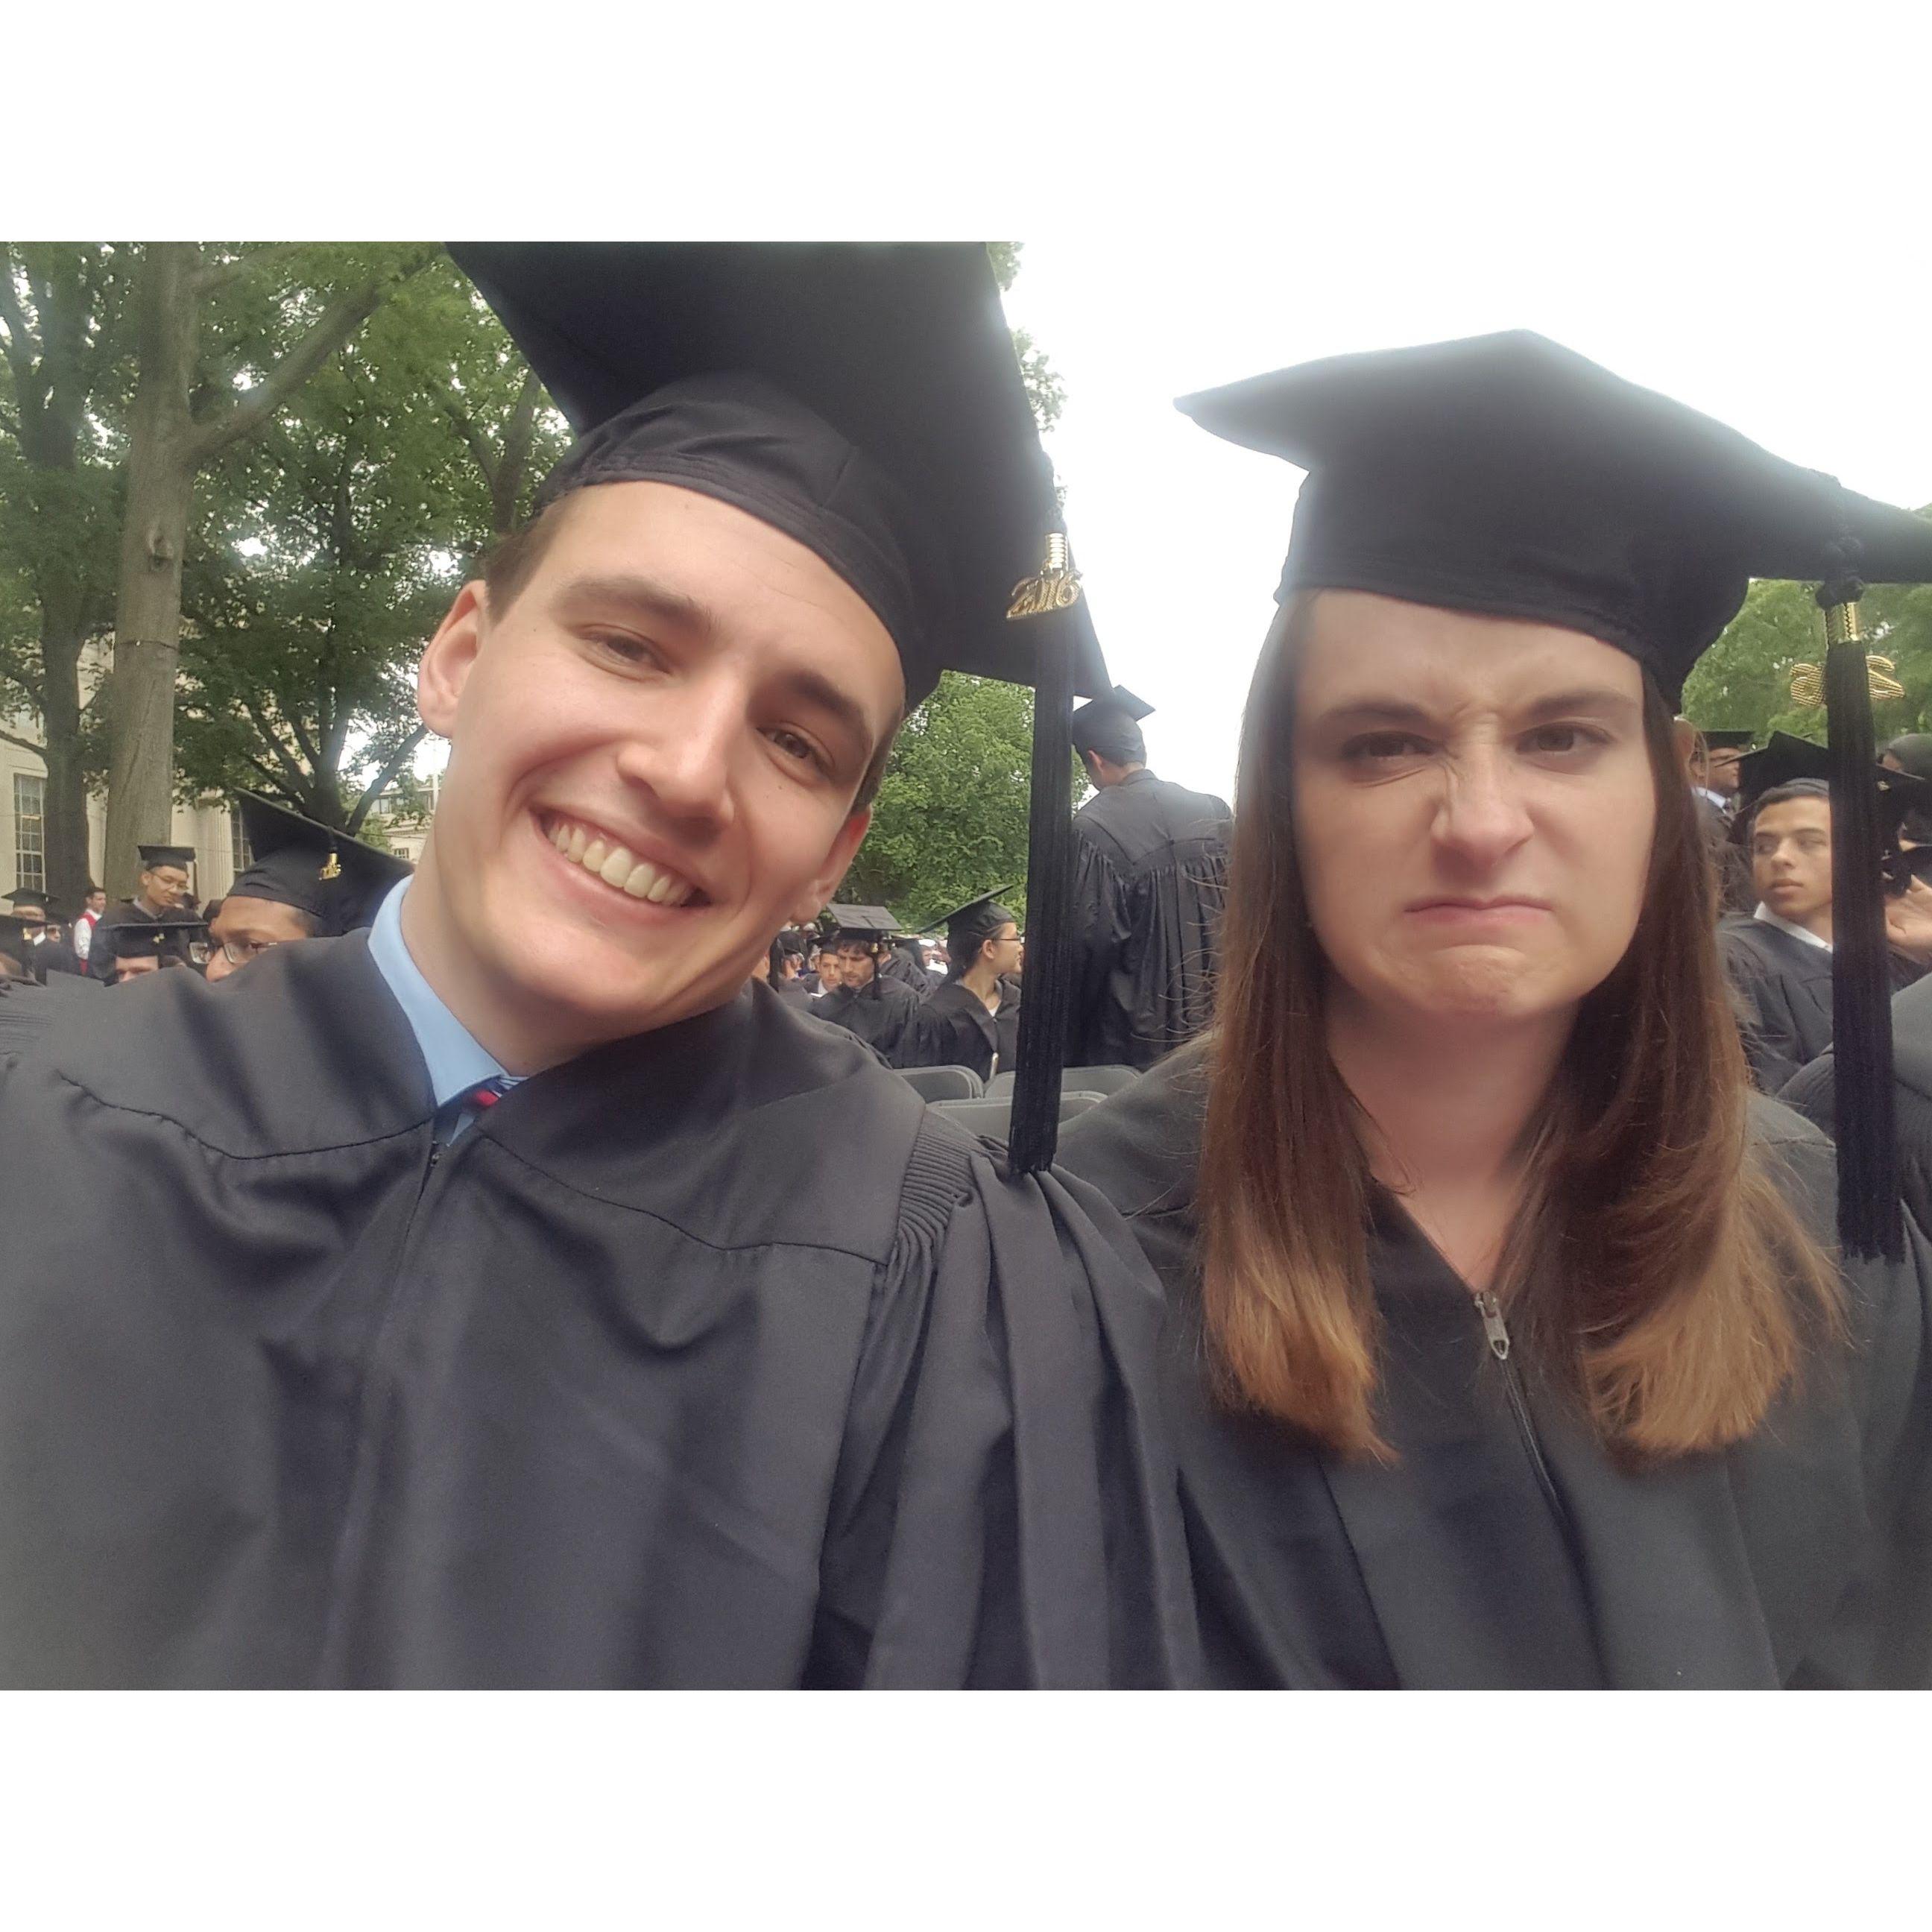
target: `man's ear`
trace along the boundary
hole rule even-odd
[[[794,914],[794,924],[809,925],[832,896],[849,868],[869,826],[871,815],[869,807],[856,809],[843,821],[820,870],[802,889],[802,894],[809,895],[809,909],[801,916]],[[804,907],[808,901],[802,896],[796,904]]]
[[[428,730],[446,739],[452,734],[461,693],[481,646],[482,628],[488,619],[488,591],[480,580],[465,583],[422,655],[418,671],[418,716]]]

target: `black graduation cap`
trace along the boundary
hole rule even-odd
[[[1744,749],[1755,745],[1757,734],[1749,729],[1710,728],[1696,728],[1706,746],[1712,749]]]
[[[172,955],[185,960],[189,957],[188,947],[195,940],[207,938],[206,921],[197,918],[170,914],[154,922],[140,919],[118,923],[110,928],[115,959]]]
[[[1042,638],[1074,653],[1077,689],[1093,694],[1107,688],[1105,667],[1083,602],[1056,610],[1058,636],[1006,615],[1018,584],[1041,572],[1044,540],[1060,526],[1052,484],[983,244],[455,243],[450,252],[494,309],[580,438],[544,485],[543,500],[602,481],[656,479],[719,498],[779,528],[818,554],[873,606],[905,662],[909,708],[930,692],[942,668],[1033,684]]]
[[[1065,918],[1072,874],[1068,718],[1074,696],[1105,693],[1111,686],[1065,541],[1052,484],[985,246],[981,244],[460,243],[450,249],[508,330],[580,436],[544,488],[542,501],[604,482],[655,479],[715,496],[764,520],[812,549],[866,600],[893,638],[905,672],[908,710],[930,693],[944,668],[1035,687],[1029,874],[1036,955],[1022,1022],[1010,1160],[1023,1173],[1048,1165],[1057,1140],[1059,1080],[1070,998]]]
[[[884,907],[834,903],[826,906],[826,912],[833,922],[831,936],[836,940],[849,938],[870,942],[889,942],[901,932],[900,923],[890,910]]]
[[[388,891],[414,872],[412,865],[250,793],[236,794],[252,860],[229,887],[229,896],[243,896],[288,905],[316,920],[320,936],[334,937],[370,925]]]
[[[1514,332],[1424,346],[1327,358],[1183,399],[1179,406],[1213,433],[1306,469],[1278,596],[1318,588],[1354,589],[1442,608],[1543,621],[1600,638],[1637,658],[1675,712],[1689,669],[1738,610],[1754,576],[1817,581],[1828,644],[1822,680],[1834,784],[1834,1045],[1847,1107],[1840,1109],[1840,1234],[1853,1252],[1900,1254],[1880,824],[1867,662],[1856,614],[1864,581],[1932,581],[1932,523],[1845,490],[1832,477],[1783,461],[1724,424],[1634,385],[1532,332]]]
[[[187,873],[191,871],[195,856],[193,848],[172,844],[140,844],[137,850],[144,869],[152,870],[164,866],[176,867]]]
[[[1071,740],[1076,751],[1100,749],[1105,755],[1105,747],[1094,742],[1097,734],[1102,735],[1122,720],[1136,725],[1154,712],[1154,707],[1118,684],[1108,692],[1076,709],[1071,720]]]
[[[983,936],[997,932],[1000,926],[1011,920],[1017,924],[1017,915],[1001,902],[1004,895],[1013,889],[1010,883],[997,886],[942,915],[929,932],[944,926],[950,940],[970,936],[976,932]]]
[[[51,912],[51,903],[46,892],[20,886],[4,895],[6,900],[16,908],[31,904],[44,912]]]
[[[1825,746],[1786,733],[1774,732],[1762,748],[1748,754],[1739,761],[1739,818],[1745,817],[1765,791],[1799,780],[1815,780],[1828,783],[1831,771],[1830,753]]]

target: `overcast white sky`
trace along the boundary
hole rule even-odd
[[[1300,472],[1209,436],[1172,408],[1176,395],[1323,355],[1527,326],[1731,424],[1784,457],[1833,473],[1861,492],[1913,507],[1932,501],[1932,338],[1926,308],[1897,283],[1895,269],[1860,278],[1868,297],[1833,302],[1795,244],[1759,262],[1714,236],[1708,211],[1692,196],[1633,254],[1596,228],[1563,243],[1545,235],[1522,254],[1468,250],[1461,234],[1409,235],[1379,248],[1339,232],[1352,218],[1346,193],[1329,209],[1302,208],[1281,246],[1261,233],[1166,237],[1137,246],[1030,240],[1007,310],[1047,353],[1067,386],[1067,402],[1050,448],[1066,491],[1068,523],[1111,671],[1159,710],[1146,725],[1151,762],[1163,776],[1226,795],[1233,781],[1240,711],[1285,549]]]
[[[855,0],[833,10],[742,0],[725,9],[545,9],[541,35],[520,0],[474,0],[459,55],[441,13],[340,0],[327,37],[234,0],[212,0],[202,32],[166,49],[140,35],[106,40],[52,9],[29,10],[15,56],[23,74],[88,69],[92,124],[76,141],[65,89],[29,87],[10,104],[16,151],[61,158],[14,182],[14,234],[1021,239],[1026,248],[1008,309],[1052,358],[1069,392],[1052,448],[1101,638],[1115,676],[1160,706],[1148,728],[1156,768],[1203,788],[1231,785],[1239,710],[1286,544],[1298,477],[1276,462],[1216,442],[1172,410],[1176,394],[1318,356],[1522,326],[1534,328],[1869,494],[1916,507],[1932,499],[1932,217],[1926,129],[1932,14],[1894,0],[1640,0],[1569,8],[1540,0],[1352,0],[1346,6],[1204,0],[1161,10],[1060,0],[984,0],[969,11]],[[155,116],[157,77],[172,64],[199,106]]]

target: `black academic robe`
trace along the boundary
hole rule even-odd
[[[914,1016],[897,1062],[902,1066],[962,1066],[970,1069],[985,1082],[997,1070],[1011,1070],[1016,1063],[1019,1004],[1018,993],[1004,980],[1000,982],[1000,1003],[997,1013],[989,1012],[978,995],[957,980],[938,987]]]
[[[896,945],[881,959],[876,970],[889,982],[904,986],[922,1003],[929,996],[936,982],[922,959],[908,945]]]
[[[1706,854],[1712,868],[1720,916],[1750,914],[1757,902],[1749,856],[1739,842],[1732,814],[1701,792],[1693,791],[1693,800]]]
[[[74,951],[69,940],[64,938],[46,940],[31,950],[36,976],[44,982],[50,974],[62,974],[73,976],[85,975],[88,969]]]
[[[1074,978],[1067,1063],[1070,1066],[1124,1064],[1143,1068],[1203,1029],[1210,1020],[1232,814],[1220,799],[1192,792],[1142,770],[1099,793],[1075,814],[1075,872],[1070,916]]]
[[[1013,1181],[855,1044],[751,986],[719,1010],[591,1053],[520,1083],[440,1151],[424,1064],[359,934],[275,948],[226,985],[165,974],[0,1070],[0,1684],[13,1685],[730,1686],[1159,1684],[1191,1674],[1191,1624],[1171,1469],[1150,1422],[1156,1291],[1124,1232],[1078,1183]]]
[[[890,1065],[897,1066],[911,1019],[922,1003],[910,988],[895,980],[878,975],[866,986],[856,989],[842,987],[813,1000],[811,1011],[816,1018],[846,1029],[870,1046]]]
[[[1226,1686],[1426,1688],[1711,1688],[1924,1682],[1925,1659],[1896,1639],[1932,1624],[1926,1562],[1925,1287],[1922,1274],[1873,1269],[1853,1278],[1858,1354],[1819,1353],[1755,1436],[1733,1450],[1634,1472],[1614,1463],[1568,1401],[1514,1347],[1502,1358],[1468,1291],[1391,1198],[1378,1202],[1369,1245],[1370,1271],[1386,1337],[1377,1420],[1401,1460],[1390,1468],[1336,1456],[1271,1422],[1228,1414],[1208,1398],[1200,1366],[1193,1187],[1206,1087],[1199,1049],[1188,1049],[1062,1130],[1061,1163],[1094,1183],[1127,1216],[1169,1293],[1166,1386],[1210,1679]],[[1756,1147],[1823,1235],[1832,1225],[1832,1162],[1828,1144],[1786,1109],[1756,1102]]]
[[[1725,918],[1718,926],[1720,948],[1738,1004],[1740,1028],[1754,1078],[1762,1092],[1774,1094],[1802,1066],[1831,1044],[1833,1022],[1832,953],[1748,914]]]

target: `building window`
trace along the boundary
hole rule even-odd
[[[45,850],[45,781],[42,776],[16,772],[13,778],[16,886],[45,892],[46,887]]]
[[[231,872],[237,877],[253,865],[253,855],[239,810],[230,808],[231,854]]]

